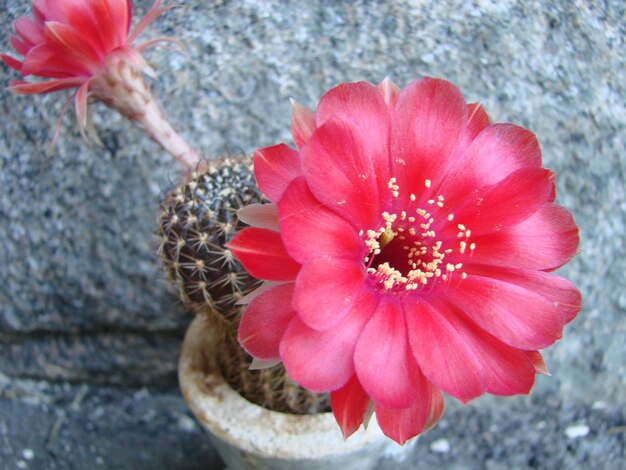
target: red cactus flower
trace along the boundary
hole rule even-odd
[[[2,60],[10,67],[20,72],[23,77],[33,76],[49,79],[41,82],[12,81],[8,90],[21,94],[47,93],[67,89],[77,89],[65,106],[59,118],[53,141],[57,139],[60,120],[67,106],[73,98],[81,132],[88,128],[87,103],[90,95],[130,118],[140,121],[151,136],[177,157],[184,161],[191,158],[192,151],[178,136],[164,119],[142,78],[141,72],[154,77],[154,73],[141,55],[145,49],[161,41],[176,41],[171,38],[160,37],[133,46],[133,42],[149,24],[170,7],[160,7],[161,0],[156,0],[149,12],[131,33],[132,5],[130,0],[33,0],[33,18],[21,17],[14,22],[16,34],[10,37],[10,43],[23,60],[5,54],[1,55]]]
[[[569,211],[555,204],[554,174],[542,167],[539,145],[533,133],[512,124],[492,124],[480,104],[467,104],[458,89],[446,81],[426,78],[413,82],[401,91],[387,79],[377,86],[362,82],[338,85],[323,96],[316,112],[294,103],[292,131],[298,151],[282,144],[256,151],[254,160],[257,183],[273,205],[247,208],[240,217],[253,226],[240,231],[228,247],[252,275],[269,282],[249,300],[238,331],[241,344],[259,362],[282,360],[293,379],[313,392],[331,392],[332,409],[346,438],[360,426],[372,405],[384,434],[401,444],[436,423],[443,410],[441,390],[464,402],[483,394],[510,395],[530,392],[536,373],[547,372],[539,351],[560,339],[564,325],[576,316],[582,299],[573,283],[549,273],[572,259],[578,247],[578,230]]]

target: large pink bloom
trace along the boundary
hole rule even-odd
[[[228,246],[252,275],[270,282],[251,299],[242,319],[239,333],[242,346],[259,361],[282,360],[294,380],[314,392],[331,391],[332,408],[345,436],[354,432],[365,419],[371,402],[383,432],[400,444],[436,423],[443,410],[441,390],[465,402],[487,392],[500,396],[530,392],[536,373],[547,372],[539,351],[559,339],[565,324],[573,319],[581,307],[581,295],[569,281],[548,273],[572,259],[578,247],[578,230],[569,211],[555,204],[554,174],[542,167],[539,145],[532,132],[511,124],[492,124],[481,105],[467,104],[458,89],[446,81],[424,78],[400,90],[387,79],[377,86],[362,82],[338,85],[323,96],[316,112],[294,103],[292,130],[298,151],[281,144],[255,152],[255,173],[261,189],[275,207],[250,208],[241,215],[252,226],[241,231]]]

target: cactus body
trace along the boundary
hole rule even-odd
[[[263,200],[252,171],[252,159],[244,157],[228,157],[209,162],[204,167],[185,176],[181,184],[166,195],[159,220],[159,234],[161,238],[161,256],[170,278],[176,286],[184,303],[196,313],[208,316],[220,332],[221,343],[216,346],[217,361],[225,378],[231,386],[247,399],[269,409],[300,414],[309,414],[329,410],[328,394],[313,394],[300,387],[290,379],[282,365],[263,370],[248,370],[252,358],[237,343],[237,332],[243,308],[235,303],[259,285],[258,281],[249,276],[224,246],[243,225],[236,217],[236,211],[246,205]]]
[[[161,250],[162,257],[171,279],[177,287],[184,302],[195,311],[204,311],[208,308],[228,317],[233,313],[233,304],[259,283],[249,276],[224,246],[242,225],[236,218],[236,211],[249,203],[261,201],[262,197],[256,185],[252,171],[250,159],[230,157],[208,163],[205,168],[186,175],[182,183],[165,197],[159,222],[159,231],[162,239]]]

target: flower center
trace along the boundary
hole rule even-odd
[[[397,293],[421,290],[428,286],[432,287],[437,283],[449,281],[456,274],[463,280],[468,276],[462,271],[463,265],[461,258],[472,254],[477,245],[470,240],[471,230],[462,224],[454,222],[454,215],[446,206],[444,197],[439,195],[427,200],[426,209],[418,206],[416,196],[411,193],[407,207],[394,213],[386,211],[381,213],[381,222],[379,226],[360,233],[367,251],[363,261],[372,282],[384,291]],[[456,239],[440,238],[436,233],[446,230],[456,224]],[[394,177],[387,183],[394,200],[399,197],[399,188]],[[425,180],[426,192],[431,188],[431,180]]]

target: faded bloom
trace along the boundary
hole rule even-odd
[[[578,246],[578,230],[569,211],[555,204],[554,174],[541,166],[540,148],[533,133],[512,124],[491,124],[481,104],[467,104],[458,89],[446,81],[424,77],[401,90],[387,79],[377,86],[362,82],[338,85],[323,96],[315,113],[294,102],[292,132],[298,151],[283,144],[261,149],[253,157],[258,184],[272,204],[251,206],[240,214],[249,225],[228,246],[252,276],[269,281],[250,297],[239,331],[240,343],[259,363],[281,360],[294,380],[314,392],[330,391],[333,411],[345,437],[353,433],[373,409],[385,435],[401,443],[435,424],[443,412],[442,390],[464,402],[483,394],[510,395],[530,392],[536,373],[547,373],[539,351],[560,339],[564,325],[573,319],[581,307],[581,297],[573,283],[549,273],[573,258]]]
[[[23,60],[2,53],[1,58],[10,67],[20,72],[23,77],[34,76],[49,80],[36,82],[12,81],[9,90],[21,94],[47,93],[67,89],[77,89],[66,105],[73,99],[81,133],[88,129],[87,105],[89,96],[101,101],[127,117],[139,121],[150,135],[166,149],[181,161],[194,160],[193,151],[176,134],[164,119],[140,73],[155,75],[142,56],[145,49],[161,41],[175,41],[170,38],[160,37],[132,46],[135,40],[167,7],[160,7],[161,0],[156,0],[150,11],[131,33],[132,5],[130,0],[34,0],[33,5],[33,18],[21,17],[14,22],[16,34],[10,37],[11,45]],[[58,137],[58,123],[53,141]]]

